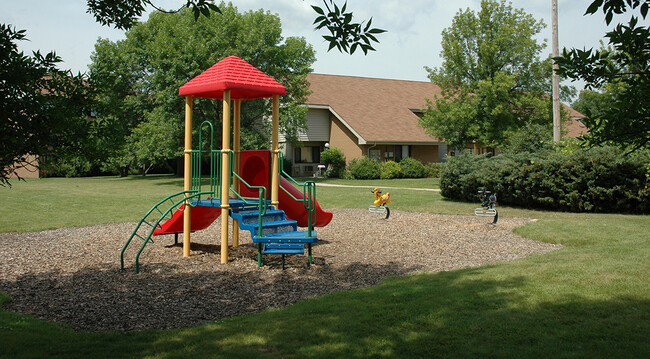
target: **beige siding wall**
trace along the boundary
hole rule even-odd
[[[299,141],[305,142],[310,141],[329,141],[330,135],[330,127],[329,110],[317,109],[309,109],[307,113],[307,119],[306,123],[307,127],[307,132],[300,132],[298,136]]]
[[[412,157],[424,163],[438,162],[439,158],[438,153],[438,145],[412,145],[411,148],[411,157]]]
[[[332,114],[330,117],[331,122],[330,133],[330,145],[341,148],[346,158],[346,163],[348,163],[355,158],[361,157],[363,153],[358,143],[357,137],[350,131]]]
[[[40,171],[32,166],[28,166],[28,168],[20,168],[15,171],[15,175],[13,176],[18,176],[22,178],[39,178]],[[28,155],[27,158],[28,162],[38,165],[38,161],[35,156],[32,155]]]

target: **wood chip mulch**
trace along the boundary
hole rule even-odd
[[[497,226],[488,225],[490,218],[469,216],[453,216],[393,211],[387,221],[381,215],[358,209],[334,210],[334,218],[328,226],[317,229],[319,241],[313,248],[313,265],[307,269],[307,255],[287,256],[285,271],[279,255],[264,255],[264,267],[257,268],[257,251],[248,232],[240,233],[240,247],[230,249],[229,264],[220,265],[220,219],[207,229],[193,234],[191,258],[182,258],[182,246],[173,246],[173,236],[154,237],[155,243],[147,245],[140,258],[140,274],[135,274],[135,254],[142,242],[133,242],[125,254],[126,270],[121,272],[119,257],[122,247],[135,227],[134,223],[110,224],[79,228],[67,228],[31,233],[0,233],[0,290],[13,298],[3,309],[23,313],[86,331],[165,329],[189,327],[234,316],[287,306],[300,300],[320,296],[328,293],[372,286],[389,276],[401,276],[420,271],[436,272],[512,260],[557,249],[561,246],[527,240],[512,233],[512,229],[529,221],[525,219],[502,218]]]

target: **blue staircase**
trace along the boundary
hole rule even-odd
[[[287,219],[283,210],[276,209],[267,202],[266,206],[261,217],[261,236],[259,231],[260,223],[260,212],[258,204],[235,198],[229,199],[230,217],[239,222],[239,229],[249,231],[253,242],[258,244],[258,266],[262,266],[262,254],[278,254],[282,255],[283,270],[285,255],[298,254],[304,254],[306,243],[308,251],[308,265],[312,264],[312,256],[311,245],[317,242],[317,235],[315,231],[304,231],[298,230],[297,221]],[[198,206],[220,206],[220,199],[199,201]]]

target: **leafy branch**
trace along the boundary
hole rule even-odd
[[[201,16],[210,17],[210,12],[214,11],[221,14],[219,7],[213,3],[213,0],[187,0],[186,4],[175,10],[164,10],[158,7],[150,0],[121,0],[117,1],[103,0],[87,0],[87,13],[91,14],[95,17],[96,21],[105,26],[113,26],[118,29],[125,30],[129,29],[137,22],[137,18],[144,13],[146,6],[151,6],[159,11],[167,13],[176,13],[185,8],[191,9],[196,20]]]
[[[377,28],[371,28],[372,18],[364,25],[365,21],[361,23],[352,22],[353,16],[353,12],[346,12],[347,6],[347,1],[341,8],[332,0],[322,0],[326,10],[318,6],[312,5],[312,7],[319,16],[313,21],[316,31],[326,27],[332,35],[323,35],[323,38],[329,42],[328,52],[336,47],[341,52],[352,54],[359,48],[367,55],[368,51],[375,51],[372,45],[372,42],[380,43],[375,35],[386,32],[386,30]]]

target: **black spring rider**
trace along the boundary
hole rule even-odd
[[[497,193],[490,194],[492,193],[484,188],[481,188],[478,192],[481,197],[482,202],[481,204],[481,208],[476,208],[474,212],[476,216],[489,217],[495,217],[491,224],[496,225],[499,217],[498,212],[495,207],[497,203]]]

